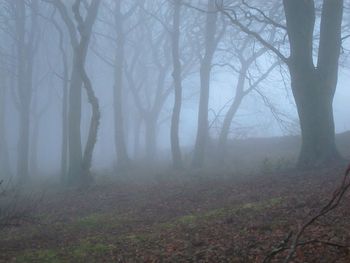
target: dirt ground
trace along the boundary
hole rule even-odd
[[[335,169],[328,169],[311,172],[283,172],[246,176],[237,176],[231,173],[206,175],[198,171],[190,174],[184,173],[155,174],[152,180],[140,180],[136,178],[127,180],[117,179],[108,177],[99,179],[91,188],[78,191],[74,190],[44,191],[37,202],[33,219],[18,227],[3,230],[0,234],[0,262],[198,262],[261,262],[269,251],[286,237],[290,230],[296,230],[303,221],[325,204],[342,178],[343,166]],[[319,239],[350,245],[350,200],[347,194],[339,208],[312,226],[307,232],[303,240]],[[350,262],[349,250],[312,244],[298,250],[297,257],[294,262]],[[281,258],[277,258],[275,262],[280,262]]]

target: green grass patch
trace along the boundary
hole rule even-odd
[[[79,218],[74,221],[70,225],[70,227],[74,228],[85,229],[90,229],[94,230],[101,229],[111,229],[123,226],[125,224],[132,222],[132,219],[126,215],[117,215],[116,213],[100,214],[96,214],[91,214],[87,216]]]
[[[88,240],[84,240],[79,243],[79,244],[72,247],[70,252],[73,258],[78,261],[83,263],[85,259],[87,259],[92,256],[102,256],[110,252],[113,248],[114,247],[109,245],[97,242],[93,242]]]
[[[264,201],[258,202],[251,202],[240,205],[233,207],[229,207],[216,209],[208,211],[204,213],[195,213],[183,216],[174,220],[161,224],[160,227],[170,229],[175,227],[178,225],[182,225],[186,226],[195,227],[199,222],[204,221],[223,218],[231,215],[241,210],[246,210],[254,212],[262,211],[262,210],[270,208],[282,202],[282,198],[278,197],[276,198],[272,198]]]
[[[17,256],[16,258],[16,262],[21,263],[37,262],[44,263],[62,263],[65,261],[60,260],[58,255],[56,251],[55,250],[47,249],[42,249],[38,250],[24,251],[23,254]]]

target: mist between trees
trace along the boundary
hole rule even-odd
[[[243,1],[239,0],[117,0],[64,1],[60,0],[0,0],[0,35],[0,178],[15,178],[16,182],[25,183],[35,177],[44,175],[54,177],[65,185],[85,186],[92,182],[94,176],[107,170],[119,175],[135,167],[169,166],[176,170],[231,165],[234,158],[245,152],[240,140],[255,137],[291,136],[294,158],[292,162],[299,168],[319,167],[343,159],[336,145],[336,132],[343,132],[349,129],[348,104],[350,93],[346,84],[349,79],[348,69],[349,3],[341,0],[308,1],[294,0]]]

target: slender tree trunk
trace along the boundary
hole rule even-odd
[[[140,137],[142,122],[142,118],[138,117],[137,118],[135,121],[134,136],[134,158],[137,159],[140,157]]]
[[[61,152],[61,183],[64,184],[67,179],[68,157],[68,111],[69,87],[69,83],[68,62],[67,53],[64,47],[64,36],[63,32],[59,26],[55,21],[54,24],[59,34],[59,47],[61,54],[63,74],[62,79],[62,108],[61,115],[62,129]]]
[[[180,32],[180,18],[181,4],[181,0],[178,0],[174,2],[173,30],[172,35],[172,46],[173,68],[173,74],[175,95],[174,96],[174,104],[171,122],[171,145],[173,165],[174,169],[178,169],[183,167],[180,145],[179,140],[179,128],[180,118],[182,99],[182,94],[181,71],[181,64],[179,52]]]
[[[115,1],[115,17],[117,36],[117,41],[115,67],[115,82],[113,91],[114,93],[114,113],[115,135],[115,145],[117,156],[117,166],[122,169],[128,166],[129,162],[129,158],[127,152],[124,130],[123,107],[123,74],[124,54],[124,50],[125,42],[123,28],[123,20],[121,10],[121,1]]]
[[[219,153],[217,157],[218,157],[220,162],[223,162],[226,155],[227,145],[228,136],[230,131],[231,124],[233,120],[233,119],[236,114],[243,99],[243,97],[241,96],[235,96],[235,97],[232,104],[231,104],[229,109],[226,115],[225,116],[222,128],[219,137],[218,149]]]
[[[79,72],[78,65],[78,60],[76,52],[74,52],[74,59],[72,72],[71,77],[71,81],[69,89],[68,126],[68,146],[69,156],[68,179],[67,177],[68,183],[77,184],[82,174],[82,154],[81,133],[80,128],[81,120],[81,116],[82,80]]]
[[[147,116],[145,119],[145,141],[146,155],[146,159],[149,161],[154,161],[156,156],[156,150],[157,144],[156,140],[157,136],[156,130],[157,124],[157,117],[150,115],[152,116]]]
[[[6,77],[2,75],[1,74],[0,95],[0,167],[3,167],[0,171],[0,178],[10,177],[11,174],[10,167],[8,151],[8,148],[6,136],[6,108],[7,88],[7,84]]]
[[[216,30],[217,12],[208,12],[207,15],[206,25],[205,48],[205,53],[204,57],[201,62],[200,73],[200,96],[198,116],[198,120],[197,133],[193,159],[192,166],[197,167],[202,167],[204,160],[205,156],[208,137],[209,133],[208,120],[209,90],[210,86],[210,81],[211,65],[213,57],[216,47],[216,38],[215,40]],[[215,10],[215,1],[211,0],[208,0],[208,11]]]
[[[28,60],[29,56],[26,45],[25,34],[26,19],[25,14],[26,10],[24,1],[16,0],[16,10],[17,20],[16,18],[17,48],[18,67],[17,76],[17,89],[19,100],[19,136],[18,145],[17,168],[18,177],[20,181],[27,181],[29,176],[28,167],[29,162],[28,157],[29,145],[30,115],[31,93],[31,76],[29,76],[29,71],[32,65]]]
[[[68,77],[68,65],[67,58],[65,53],[62,53],[63,65],[63,78],[62,82],[63,86],[62,110],[62,133],[61,154],[61,183],[65,182],[67,178],[68,156],[68,88],[69,84]]]
[[[22,104],[23,109],[21,109],[20,116],[19,134],[18,149],[18,174],[19,178],[21,181],[25,181],[29,179],[29,158],[28,160],[29,154],[29,138],[30,122],[29,109],[30,107],[23,105]],[[27,102],[27,106],[30,103],[28,102]]]
[[[92,178],[90,173],[91,171],[93,153],[97,138],[100,119],[99,103],[97,97],[96,97],[90,80],[85,69],[85,63],[92,30],[92,28],[97,16],[99,5],[102,0],[96,0],[92,1],[88,9],[88,13],[87,17],[84,21],[80,13],[80,7],[81,1],[76,0],[72,8],[74,15],[74,17],[78,25],[78,30],[81,38],[78,46],[75,51],[76,55],[76,63],[78,73],[86,91],[87,97],[92,109],[92,113],[87,141],[81,163],[81,172],[78,178],[79,185],[89,184]]]
[[[34,120],[32,127],[32,133],[30,145],[30,170],[32,175],[37,175],[38,171],[38,167],[37,162],[38,158],[38,143],[39,133],[40,117],[37,117],[36,120]]]

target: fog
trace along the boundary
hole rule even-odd
[[[162,161],[171,166],[171,153],[170,132],[174,97],[172,41],[174,3],[170,1],[120,1],[120,11],[116,10],[117,3],[113,1],[101,1],[97,6],[96,19],[92,22],[85,64],[86,71],[99,104],[101,118],[93,153],[92,169],[116,169],[118,165],[116,134],[121,120],[116,117],[117,102],[121,103],[123,137],[128,157],[135,163],[151,157],[152,162]],[[220,12],[220,8],[229,8],[236,5],[235,1],[223,1],[212,7],[216,17],[213,36],[206,35],[206,29],[207,1],[182,1],[179,21],[179,56],[181,67],[182,102],[178,135],[181,150],[187,155],[193,154],[198,126],[198,113],[201,85],[200,69],[204,59],[210,63],[209,78],[210,93],[207,108],[208,140],[218,140],[225,116],[235,95],[239,79],[240,55],[247,58],[260,49],[266,49],[248,66],[246,79],[243,85],[247,89],[266,72],[272,63],[278,63],[241,102],[230,124],[228,139],[238,138],[282,136],[300,134],[298,116],[290,84],[290,78],[286,65],[253,36],[242,31],[229,21],[227,14]],[[72,1],[1,1],[1,26],[2,113],[4,117],[1,133],[2,139],[2,164],[10,167],[9,174],[18,176],[18,155],[21,132],[21,115],[19,107],[27,107],[29,112],[28,141],[28,172],[31,176],[48,174],[57,176],[61,173],[62,151],[62,141],[66,135],[62,134],[62,115],[64,104],[64,95],[68,101],[70,94],[64,94],[64,69],[63,60],[65,56],[68,77],[72,79],[73,53],[69,29],[77,31],[72,33],[79,40],[79,34],[72,10]],[[348,105],[350,94],[346,84],[350,81],[347,71],[347,43],[345,38],[342,48],[337,87],[333,101],[335,132],[340,133],[349,130]],[[243,25],[251,20],[250,30],[257,31],[271,44],[276,43],[283,54],[288,55],[288,43],[282,29],[272,27],[267,23],[264,28],[259,29],[264,23],[255,18],[258,11],[248,9],[239,12],[238,17],[248,12],[253,18],[242,18]],[[87,141],[90,123],[91,110],[84,88],[80,87],[82,91],[81,144],[83,148]],[[253,3],[270,13],[275,20],[285,24],[282,6],[275,1],[269,1],[267,6],[261,7],[259,2]],[[30,76],[20,77],[20,63],[28,63],[24,60],[29,60]],[[315,41],[319,36],[320,11],[316,10],[316,25],[314,33]],[[88,3],[81,3],[81,16],[87,16]],[[26,45],[30,46],[23,52],[28,52],[21,61],[18,54]],[[349,16],[345,12],[343,26],[345,36]],[[209,47],[204,41],[213,37],[214,47]],[[64,19],[71,21],[75,27],[68,29]],[[314,49],[314,60],[317,61],[317,40]],[[115,91],[116,84],[120,86],[119,100]],[[68,16],[62,19],[63,7]],[[21,98],[21,88],[24,94],[29,100]],[[271,7],[278,11],[272,14]],[[315,6],[322,6],[320,0]],[[24,32],[19,31],[23,25]],[[21,12],[27,16],[21,17]]]
[[[331,262],[336,258],[349,263],[349,202],[342,203],[349,185],[350,167],[344,168],[350,156],[350,72],[350,1],[344,0],[40,0],[0,0],[0,262]],[[331,189],[337,189],[329,199]],[[330,220],[320,221],[331,214]],[[321,255],[323,261],[314,258]]]

